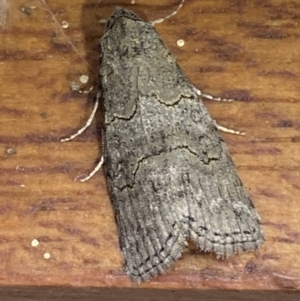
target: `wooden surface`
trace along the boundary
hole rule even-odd
[[[222,134],[227,143],[239,173],[253,200],[262,219],[266,242],[260,250],[233,257],[226,261],[217,261],[213,255],[187,250],[179,261],[166,274],[148,283],[139,285],[131,283],[123,271],[114,218],[102,171],[85,183],[73,180],[92,170],[101,155],[101,135],[95,121],[89,130],[72,142],[60,143],[58,139],[69,135],[84,124],[92,109],[92,97],[72,91],[70,87],[71,82],[79,82],[80,75],[89,73],[90,79],[87,88],[95,83],[100,50],[98,44],[104,29],[99,20],[109,17],[117,5],[132,9],[146,20],[157,19],[172,11],[179,2],[174,0],[137,0],[134,6],[128,1],[104,1],[96,7],[98,1],[82,0],[64,1],[60,0],[36,1],[13,0],[9,2],[6,19],[0,18],[0,157],[0,300],[99,300],[100,296],[116,300],[158,300],[165,299],[170,300],[223,299],[256,300],[261,297],[267,300],[296,300],[300,284],[300,171],[300,21],[300,4],[295,1],[272,1],[188,0],[176,16],[157,26],[158,31],[173,53],[190,81],[205,92],[224,97],[234,97],[237,101],[231,104],[206,101],[208,109],[219,124],[246,132],[246,137]],[[176,43],[178,39],[185,39],[185,44],[181,49]],[[69,23],[68,29],[61,29],[60,24],[64,20]],[[36,247],[31,246],[33,238],[41,243]],[[51,254],[49,259],[44,258],[45,253]]]

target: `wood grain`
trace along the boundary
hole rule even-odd
[[[6,19],[1,16],[0,47],[0,245],[0,300],[95,300],[100,298],[118,300],[170,300],[223,299],[255,300],[262,298],[268,300],[297,300],[300,287],[300,207],[299,203],[300,127],[300,67],[300,5],[295,1],[251,1],[215,0],[187,1],[177,15],[157,26],[160,35],[170,48],[187,76],[195,86],[210,94],[237,99],[233,104],[206,101],[208,109],[219,124],[246,132],[246,137],[222,134],[227,143],[239,173],[253,200],[262,219],[266,242],[260,250],[233,257],[225,261],[219,261],[211,254],[204,254],[197,250],[188,250],[167,274],[143,285],[132,284],[124,273],[113,214],[102,171],[85,183],[73,180],[92,170],[101,155],[101,135],[98,126],[99,116],[85,133],[71,142],[60,143],[59,139],[74,132],[84,124],[92,109],[93,97],[73,91],[69,88],[72,82],[79,83],[80,74],[88,74],[91,78],[86,88],[96,84],[100,51],[99,41],[104,29],[98,20],[108,18],[117,5],[132,9],[146,20],[157,19],[167,14],[175,8],[179,1],[172,0],[137,0],[134,6],[128,1],[107,1],[73,0],[23,1],[9,1]],[[178,39],[185,39],[185,45],[179,49],[176,43]],[[60,23],[65,20],[69,23],[68,29],[62,29]],[[33,238],[41,243],[36,247],[31,246]],[[49,259],[44,258],[45,253],[51,254]]]

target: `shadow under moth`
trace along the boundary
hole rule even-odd
[[[107,185],[114,210],[118,229],[120,246],[123,254],[127,273],[133,281],[142,282],[165,272],[181,255],[189,239],[205,252],[214,252],[218,258],[225,258],[244,251],[257,249],[264,241],[259,217],[237,173],[226,146],[219,134],[217,125],[208,112],[201,99],[201,92],[190,83],[177,64],[175,59],[154,28],[154,23],[145,22],[131,11],[118,7],[106,24],[105,32],[101,40],[102,57],[100,66],[101,86],[101,97],[104,109],[103,142],[103,158]]]

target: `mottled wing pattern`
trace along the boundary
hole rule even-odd
[[[180,193],[178,186],[176,186],[176,166],[171,170],[170,160],[167,154],[162,154],[157,157],[151,157],[142,159],[135,174],[134,184],[130,184],[126,185],[120,194],[120,188],[115,186],[116,182],[111,179],[108,172],[108,181],[118,224],[120,245],[124,256],[126,269],[131,278],[136,281],[145,281],[162,273],[168,269],[172,263],[180,257],[185,244],[188,233],[187,227],[183,227],[180,219],[183,212],[178,212],[175,203],[171,205],[169,201],[177,190]],[[183,196],[179,197],[175,197],[174,202],[181,200]],[[169,184],[166,188],[165,182],[168,180]],[[187,209],[182,206],[183,211]]]
[[[182,73],[175,60],[152,26],[144,22],[131,12],[123,9],[118,9],[108,23],[106,32],[101,40],[102,54],[101,74],[105,114],[104,153],[108,188],[115,212],[119,233],[120,245],[124,256],[126,269],[131,278],[136,281],[144,281],[164,272],[181,254],[188,238],[192,239],[202,250],[215,252],[218,257],[224,258],[244,250],[253,250],[263,243],[263,239],[258,216],[238,176],[225,144],[220,137],[215,124],[201,101],[197,97],[191,85]]]
[[[204,251],[212,251],[216,253],[218,258],[226,258],[230,256],[244,251],[257,249],[264,241],[260,225],[260,219],[256,212],[253,204],[236,172],[235,167],[228,153],[226,145],[216,134],[214,139],[219,139],[219,143],[215,146],[221,150],[217,159],[209,160],[209,163],[197,163],[198,171],[206,176],[200,179],[196,177],[197,173],[196,171],[190,180],[198,184],[201,191],[201,195],[193,197],[188,201],[197,210],[191,210],[189,227],[191,239]]]

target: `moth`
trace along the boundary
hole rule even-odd
[[[219,135],[217,124],[211,117],[199,96],[199,90],[195,89],[180,69],[175,59],[156,31],[152,23],[145,22],[132,11],[118,7],[107,22],[105,32],[101,40],[102,57],[100,66],[101,90],[104,112],[103,137],[103,151],[104,169],[109,193],[116,219],[121,250],[123,254],[126,271],[133,281],[142,282],[164,273],[181,255],[189,239],[205,252],[214,252],[218,258],[225,258],[244,251],[257,249],[264,241],[259,217],[238,175],[225,143]]]
[[[164,272],[180,257],[188,239],[192,240],[202,251],[216,253],[217,257],[225,258],[243,251],[257,249],[264,241],[258,215],[237,173],[224,141],[220,137],[217,127],[194,88],[182,72],[175,59],[158,34],[152,24],[145,22],[134,13],[126,9],[118,8],[108,21],[104,35],[101,40],[102,60],[100,71],[105,117],[103,137],[105,170],[108,189],[115,213],[119,234],[120,245],[125,261],[125,265],[128,275],[135,281],[145,281]]]

